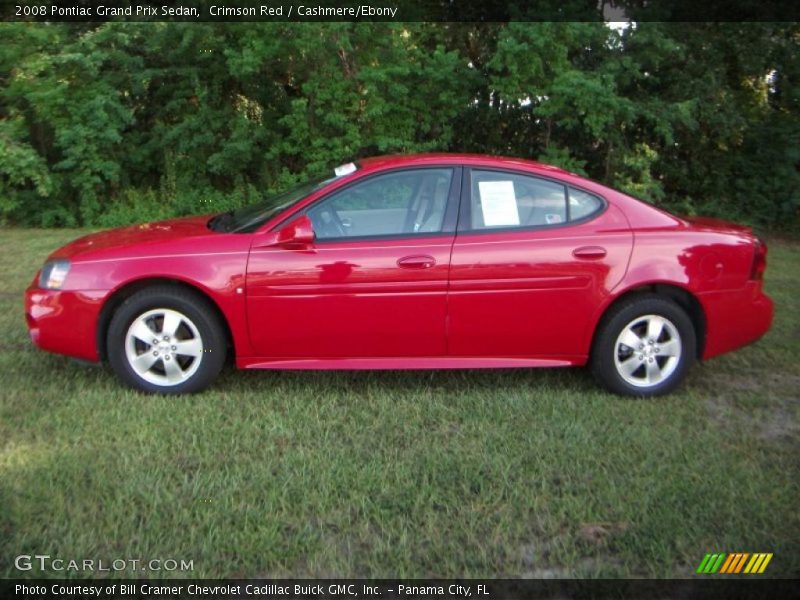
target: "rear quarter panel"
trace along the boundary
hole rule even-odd
[[[747,281],[753,255],[752,237],[742,234],[699,232],[680,227],[666,230],[644,230],[634,231],[634,247],[629,268],[617,291],[648,283],[671,283],[683,287],[696,294],[717,290],[740,289]]]
[[[615,290],[609,304],[628,292],[651,284],[666,284],[679,287],[692,294],[701,305],[705,322],[705,337],[702,341],[702,358],[710,358],[756,340],[768,329],[772,313],[771,302],[762,294],[762,282],[749,280],[754,248],[752,234],[745,230],[715,231],[711,228],[695,227],[676,219],[670,226],[648,227],[634,227],[634,247],[627,273]],[[609,306],[602,306],[595,317],[597,323]]]

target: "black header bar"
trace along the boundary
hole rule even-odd
[[[630,21],[737,22],[753,21],[791,22],[800,21],[800,2],[794,0],[649,0],[396,0],[215,0],[143,1],[116,0],[0,0],[0,20],[35,22],[96,22],[115,21],[138,22],[334,22],[411,22],[415,21],[436,22],[577,21]]]

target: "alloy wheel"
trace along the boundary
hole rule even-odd
[[[198,328],[187,316],[176,310],[164,308],[158,308],[147,311],[135,318],[127,330],[125,345],[125,355],[132,370],[142,379],[152,384],[166,387],[180,384],[193,376],[201,364],[204,346]]]
[[[680,362],[683,348],[677,327],[667,318],[653,313],[635,318],[623,328],[614,345],[614,364],[621,378],[630,385],[641,388],[646,388],[658,385],[666,380],[674,373]]]

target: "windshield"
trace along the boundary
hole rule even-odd
[[[238,233],[249,233],[254,231],[274,216],[335,179],[335,178],[313,180],[299,185],[283,193],[273,196],[254,204],[216,216],[208,223],[211,230]]]

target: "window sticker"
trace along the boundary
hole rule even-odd
[[[334,169],[334,172],[337,177],[341,177],[355,172],[357,168],[355,164],[351,162],[352,163],[347,163],[339,166]]]
[[[554,224],[561,223],[562,221],[562,216],[558,214],[553,213],[549,213],[545,215],[545,219],[547,224]]]
[[[488,227],[497,226],[514,226],[520,224],[519,216],[513,182],[509,181],[482,181],[478,183],[480,194],[484,225]]]

